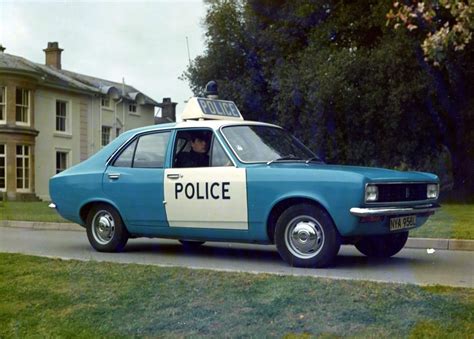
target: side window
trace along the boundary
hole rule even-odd
[[[135,153],[133,164],[133,168],[160,168],[164,167],[165,158],[167,149],[170,132],[164,132],[160,133],[157,133],[145,135],[139,138]]]
[[[233,166],[232,162],[227,155],[223,148],[221,144],[218,139],[214,137],[214,139],[211,154],[211,165],[212,167]]]
[[[115,161],[113,165],[113,166],[118,167],[132,167],[132,164],[133,156],[137,142],[137,140],[134,140],[130,145],[125,148],[125,149]]]
[[[212,138],[212,131],[209,129],[192,129],[188,130],[184,130],[178,131],[174,150],[173,167],[178,168],[205,167],[209,167],[210,163],[209,162],[210,159],[209,154],[211,153],[209,149],[210,141]]]

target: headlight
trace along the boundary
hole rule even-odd
[[[378,200],[378,190],[377,186],[373,185],[368,185],[366,186],[365,197],[365,201],[368,202],[374,202]]]
[[[439,184],[428,184],[427,187],[427,198],[430,199],[437,199],[439,194]]]

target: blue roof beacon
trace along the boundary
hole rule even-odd
[[[206,84],[205,95],[207,98],[212,99],[218,99],[218,85],[216,81],[212,80]]]
[[[50,180],[51,205],[63,217],[85,227],[90,245],[98,251],[111,252],[123,250],[129,238],[149,237],[178,239],[184,246],[199,246],[208,241],[218,241],[269,244],[275,244],[279,255],[290,265],[300,267],[324,267],[332,264],[342,244],[353,244],[363,254],[373,257],[389,257],[398,253],[405,245],[410,230],[422,226],[438,208],[439,180],[435,174],[416,172],[403,172],[387,169],[326,164],[296,138],[282,128],[272,124],[244,120],[235,102],[218,99],[217,83],[211,80],[206,87],[206,98],[191,97],[182,113],[183,122],[150,126],[125,132],[87,160],[53,176]]]

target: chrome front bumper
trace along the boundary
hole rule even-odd
[[[428,205],[422,205],[411,207],[384,207],[362,208],[354,207],[350,209],[351,214],[359,217],[378,216],[399,215],[418,214],[434,212],[442,207],[437,204],[430,204]]]

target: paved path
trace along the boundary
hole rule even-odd
[[[326,269],[304,269],[288,267],[281,259],[273,246],[221,243],[207,243],[199,249],[187,250],[174,240],[151,239],[131,239],[127,245],[125,253],[100,253],[93,250],[88,242],[85,232],[8,228],[0,227],[0,252],[23,253],[33,255],[71,259],[147,264],[167,266],[180,266],[192,268],[201,268],[226,271],[243,271],[247,272],[313,276],[340,279],[352,279],[420,284],[436,284],[474,288],[474,252],[436,250],[432,255],[421,249],[405,249],[391,259],[370,259],[362,255],[352,246],[343,246],[335,262],[335,267]]]
[[[405,247],[410,248],[425,249],[432,248],[442,250],[451,250],[474,251],[474,240],[452,239],[421,238],[415,238],[409,237]],[[86,229],[77,224],[71,223],[54,223],[31,221],[20,221],[0,220],[0,227],[26,228],[40,230],[59,230],[78,231],[85,232]]]

